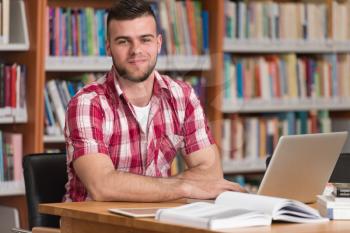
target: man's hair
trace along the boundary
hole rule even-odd
[[[152,16],[157,24],[157,22],[155,14],[151,6],[147,1],[143,0],[119,0],[108,10],[107,23],[107,35],[109,35],[109,31],[108,26],[111,20],[130,20],[138,18],[144,16]]]

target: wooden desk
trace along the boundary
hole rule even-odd
[[[149,233],[153,232],[176,233],[192,233],[215,232],[212,231],[184,226],[163,223],[150,218],[140,218],[138,219],[121,216],[107,212],[109,208],[136,207],[171,207],[180,205],[183,202],[179,201],[178,202],[158,203],[143,203],[109,202],[91,202],[69,203],[47,204],[40,204],[39,211],[43,213],[61,216],[61,233],[116,233],[123,232],[127,233],[136,232]],[[255,232],[260,233],[264,232],[301,233],[341,232],[346,233],[350,233],[350,221],[331,221],[326,223],[314,224],[277,223],[274,223],[270,226],[259,227],[241,228],[229,230],[225,230],[225,232]]]

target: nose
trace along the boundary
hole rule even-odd
[[[141,53],[142,49],[141,48],[141,43],[137,42],[139,41],[135,41],[132,43],[131,50],[132,51],[130,51],[132,55]]]

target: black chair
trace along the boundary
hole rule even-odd
[[[334,183],[350,183],[350,171],[349,173],[350,165],[350,153],[342,153],[339,157],[331,176],[329,182]],[[268,156],[266,159],[266,168],[267,168],[270,162],[271,158],[271,156]]]
[[[54,203],[61,202],[65,192],[65,185],[67,181],[66,160],[66,155],[62,153],[57,153],[53,154],[32,154],[23,157],[23,169],[28,210],[29,226],[31,230],[34,227],[46,227],[59,228],[59,217],[50,215],[42,214],[38,213],[38,205],[42,203]]]

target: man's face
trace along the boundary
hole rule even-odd
[[[108,26],[109,28],[109,35],[107,39],[106,46],[108,55],[112,57],[114,65],[119,75],[123,78],[133,82],[141,82],[146,80],[153,71],[156,64],[158,52],[160,52],[162,39],[160,35],[157,35],[156,28],[156,24],[154,18],[151,16],[143,16],[138,18],[130,20],[111,20]]]

